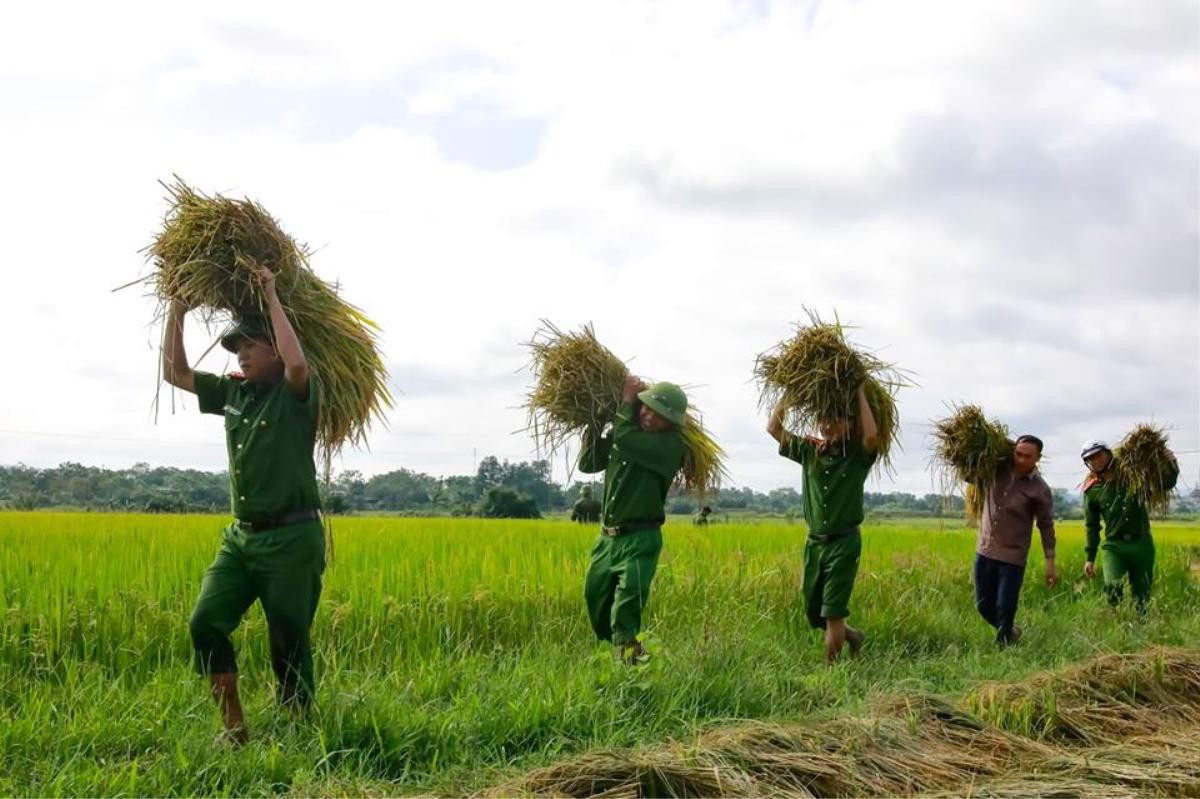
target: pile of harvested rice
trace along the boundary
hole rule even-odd
[[[630,373],[625,363],[599,342],[590,323],[575,332],[565,332],[545,320],[526,345],[531,351],[530,368],[534,376],[534,383],[525,400],[529,430],[542,450],[555,453],[587,430],[600,430],[611,421],[620,405],[623,384]],[[681,488],[703,495],[718,488],[725,473],[724,452],[703,426],[698,410],[689,404],[687,419],[682,431],[685,444],[685,462],[679,478]]]
[[[850,419],[853,429],[857,428],[859,387],[863,387],[878,430],[877,467],[890,468],[892,450],[898,439],[899,423],[895,399],[897,391],[909,382],[893,367],[872,354],[849,345],[841,322],[825,323],[814,311],[808,311],[809,325],[798,325],[795,335],[757,357],[754,372],[760,391],[760,405],[770,410],[782,403],[785,409],[785,426],[802,434],[816,433],[822,420]]]
[[[1167,444],[1167,437],[1163,429],[1149,424],[1140,424],[1122,439],[1115,451],[1118,484],[1122,485],[1152,512],[1164,512],[1169,509],[1177,468]]]
[[[994,481],[998,471],[1003,465],[1011,463],[1014,444],[1006,426],[995,420],[988,421],[981,408],[976,405],[955,406],[951,416],[934,422],[934,460],[941,468],[947,489],[962,482],[966,484],[966,517],[974,523],[979,521],[987,492]]]
[[[709,730],[692,739],[642,748],[590,752],[535,771],[481,794],[485,796],[782,796],[786,797],[965,796],[1021,797],[1200,795],[1200,651],[1158,649],[1131,655],[1109,655],[1020,683],[986,685],[969,694],[962,706],[936,697],[910,696],[879,702],[870,716],[813,722],[756,722]]]
[[[255,314],[268,316],[253,265],[265,266],[276,275],[276,288],[283,308],[292,323],[322,394],[317,439],[325,467],[345,443],[362,444],[371,419],[384,421],[384,411],[392,402],[387,386],[387,373],[377,346],[378,327],[357,308],[344,301],[333,287],[318,278],[309,266],[307,250],[294,242],[260,204],[200,193],[178,179],[174,185],[165,185],[170,205],[161,230],[145,251],[155,270],[141,282],[150,283],[160,303],[156,319],[163,320],[171,303],[177,300],[199,313],[210,329],[223,328],[229,320]]]

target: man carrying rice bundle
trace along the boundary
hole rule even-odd
[[[825,418],[818,423],[821,438],[796,436],[784,428],[785,404],[777,405],[770,418],[767,431],[779,444],[779,455],[801,464],[803,471],[804,515],[809,531],[805,544],[803,590],[807,619],[814,629],[824,629],[826,660],[831,664],[837,660],[845,644],[849,643],[851,656],[857,656],[865,639],[865,633],[845,623],[851,611],[849,605],[862,549],[860,526],[864,519],[864,485],[877,457],[878,429],[864,390],[859,388],[856,424],[845,418]]]
[[[594,545],[585,582],[585,599],[591,624],[598,639],[615,643],[623,660],[632,663],[644,662],[646,652],[638,638],[645,607],[663,543],[661,528],[666,519],[664,509],[667,493],[684,464],[685,444],[681,429],[687,419],[687,397],[681,388],[663,381],[648,388],[638,377],[627,376],[610,432],[602,436],[594,427],[585,432],[578,468],[586,474],[605,472],[600,535]]]
[[[779,454],[801,464],[807,537],[804,550],[803,595],[807,618],[813,628],[823,629],[827,663],[835,662],[848,641],[851,655],[857,656],[866,637],[862,631],[845,624],[862,548],[860,526],[864,518],[864,485],[872,469],[888,467],[892,445],[898,441],[899,422],[894,395],[909,382],[902,373],[869,352],[850,345],[841,322],[825,323],[813,310],[808,312],[810,324],[799,326],[795,334],[756,358],[755,375],[760,387],[760,406],[773,408],[766,431],[779,445]],[[801,435],[810,432],[819,433],[819,437]]]
[[[974,567],[975,601],[979,613],[996,631],[996,644],[1002,647],[1017,643],[1023,632],[1014,622],[1032,540],[1032,530],[1035,519],[1039,530],[1045,561],[1045,580],[1048,587],[1057,586],[1058,578],[1055,563],[1056,542],[1051,489],[1037,470],[1044,444],[1038,437],[1026,434],[1018,437],[1013,447],[1011,460],[1000,463],[984,497]]]
[[[267,619],[272,667],[277,679],[279,702],[297,710],[310,705],[313,687],[313,661],[309,635],[320,595],[325,552],[314,456],[320,396],[295,332],[280,304],[272,272],[260,266],[258,272],[270,319],[246,317],[220,338],[223,347],[236,355],[242,374],[223,377],[190,369],[183,346],[183,326],[186,309],[178,300],[170,306],[162,358],[163,374],[170,385],[197,394],[200,412],[224,416],[228,452],[232,510],[236,520],[225,528],[219,554],[205,573],[190,624],[196,669],[207,676],[224,719],[223,739],[239,745],[249,738],[237,689],[237,668],[231,635],[256,599],[261,602]]]
[[[225,528],[218,556],[204,576],[190,624],[197,670],[207,675],[225,721],[224,740],[240,744],[248,738],[237,687],[237,668],[230,636],[254,600],[261,602],[268,622],[272,665],[277,679],[279,701],[291,708],[304,710],[311,702],[314,688],[310,630],[320,594],[325,555],[314,451],[326,467],[347,442],[364,443],[369,422],[391,404],[383,358],[376,344],[378,326],[311,271],[307,248],[298,245],[263,207],[249,200],[202,194],[179,180],[166,187],[170,204],[161,229],[146,250],[156,269],[138,282],[153,285],[165,323],[162,350],[162,375],[169,384],[196,394],[201,412],[224,416],[234,523]],[[221,345],[237,355],[243,374],[223,377],[191,370],[183,346],[184,315],[190,311],[209,324],[230,315],[236,324],[221,337]]]
[[[1166,504],[1179,475],[1178,463],[1159,430],[1142,425],[1125,438],[1116,455],[1103,440],[1091,440],[1082,445],[1081,456],[1089,471],[1083,486],[1086,537],[1084,573],[1089,580],[1095,578],[1095,561],[1098,550],[1104,549],[1103,576],[1105,592],[1110,606],[1117,607],[1122,599],[1126,577],[1138,612],[1144,615],[1149,600],[1154,571],[1155,549],[1149,524],[1149,507]],[[1104,543],[1100,543],[1101,525],[1104,529]],[[1152,473],[1152,479],[1145,479],[1146,473]]]

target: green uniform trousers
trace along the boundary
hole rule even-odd
[[[611,537],[601,534],[593,548],[584,588],[585,600],[593,629],[599,639],[621,645],[634,643],[641,628],[641,616],[649,596],[650,588],[662,547],[661,527]]]
[[[1139,610],[1144,610],[1149,599],[1153,575],[1155,552],[1153,541],[1149,534],[1133,540],[1107,540],[1102,544],[1103,560],[1103,572],[1106,595],[1110,604],[1116,605],[1122,600],[1125,576],[1128,576],[1131,592]]]
[[[803,592],[807,618],[813,628],[824,628],[826,619],[842,619],[848,617],[850,599],[859,564],[862,545],[859,527],[855,526],[848,532],[827,540],[823,540],[810,536],[806,542],[804,554],[804,571]]]
[[[308,705],[314,686],[310,631],[322,586],[321,579],[325,564],[325,547],[322,523],[315,520],[249,534],[235,522],[224,529],[221,549],[203,577],[200,594],[189,623],[197,670],[204,674],[237,672],[231,635],[255,600],[260,601],[267,619],[272,668],[276,675],[279,700],[286,704]]]

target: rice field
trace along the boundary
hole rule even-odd
[[[1158,523],[1155,596],[1148,619],[1106,608],[1098,584],[1082,581],[1083,533],[1078,523],[1062,523],[1058,566],[1064,583],[1051,591],[1041,581],[1041,554],[1033,554],[1017,619],[1027,633],[1016,648],[999,652],[973,606],[970,578],[974,533],[954,521],[868,524],[852,616],[870,635],[862,660],[825,668],[818,633],[807,629],[797,593],[804,528],[797,524],[667,525],[664,554],[648,610],[651,666],[626,670],[592,639],[580,596],[593,530],[558,521],[349,518],[334,521],[335,547],[315,628],[319,710],[306,720],[275,711],[263,615],[255,607],[238,633],[239,660],[252,743],[239,751],[213,745],[218,716],[200,680],[189,668],[188,618],[202,573],[217,549],[221,517],[68,513],[0,513],[0,795],[463,794],[486,790],[594,751],[646,747],[720,733],[747,721],[820,726],[898,696],[962,696],[987,680],[1016,682],[1106,653],[1139,652],[1155,645],[1196,648],[1200,633],[1200,524]]]

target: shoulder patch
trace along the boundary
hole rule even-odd
[[[1082,492],[1085,493],[1094,485],[1100,481],[1100,478],[1094,474],[1090,474],[1083,483],[1082,488]]]
[[[226,376],[227,377],[234,380],[245,380],[245,375],[238,371],[229,372]]]

